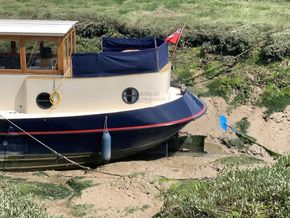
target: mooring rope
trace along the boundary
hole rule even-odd
[[[12,121],[4,116],[0,114],[0,116],[12,125],[21,131],[46,148],[52,152],[58,157],[65,159],[68,162],[84,170],[85,170],[85,174],[89,171],[90,171],[102,174],[113,176],[122,177],[127,176],[129,175],[122,175],[114,173],[105,172],[94,169],[92,169],[89,167],[87,167],[74,161],[58,152],[47,145],[20,127]],[[6,155],[6,152],[5,153]]]
[[[1,117],[15,127],[40,144],[52,152],[58,157],[65,159],[68,162],[84,170],[85,170],[85,174],[89,171],[98,173],[107,175],[121,177],[125,177],[129,175],[122,175],[114,173],[105,172],[94,169],[92,169],[76,162],[58,152],[47,145],[29,133],[19,126],[9,119],[4,116],[0,114],[0,118]],[[6,155],[6,152],[5,153]]]

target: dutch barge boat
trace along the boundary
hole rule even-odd
[[[176,133],[188,123],[203,115],[206,111],[206,105],[194,95],[184,88],[170,86],[171,65],[168,59],[168,45],[164,40],[153,37],[136,39],[114,38],[102,37],[102,50],[98,53],[76,53],[76,38],[75,21],[4,20],[0,20],[0,170],[16,170],[57,168],[70,167],[70,163],[51,152],[44,144],[61,154],[81,164],[93,164],[102,162],[104,150],[102,143],[104,132],[110,132],[110,151],[109,158],[116,159],[144,150],[164,142]]]

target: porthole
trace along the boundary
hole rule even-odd
[[[138,98],[139,100],[139,95],[138,91],[134,88],[130,87],[130,88],[125,89],[122,94],[122,98],[124,102],[128,104],[132,104],[136,102],[137,102]]]
[[[52,107],[52,104],[50,100],[50,94],[45,92],[41,93],[37,96],[36,101],[37,105],[42,109],[48,109]]]

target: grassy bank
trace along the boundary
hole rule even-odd
[[[239,39],[243,47],[243,39],[250,37],[252,40],[261,38],[266,31],[274,30],[288,29],[290,18],[289,1],[285,0],[266,0],[262,1],[254,0],[251,1],[241,0],[224,1],[220,0],[165,0],[157,1],[151,0],[147,1],[119,0],[84,0],[80,1],[76,0],[69,1],[65,0],[58,1],[54,0],[40,2],[37,0],[20,0],[6,1],[0,0],[1,5],[0,12],[1,18],[46,19],[53,19],[76,20],[81,21],[79,31],[81,36],[90,38],[116,34],[136,36],[155,34],[167,35],[178,26],[185,22],[186,28],[185,34],[189,45],[201,44],[205,41],[215,41],[223,38],[227,43],[227,37],[233,37]]]
[[[282,157],[273,167],[267,167],[251,170],[235,171],[222,175],[211,181],[187,181],[172,187],[169,191],[165,193],[165,202],[161,212],[155,217],[288,217],[290,213],[290,203],[289,199],[290,187],[289,183],[290,175],[289,167],[290,161],[290,157]]]
[[[261,1],[255,0],[250,1],[242,0],[243,1],[235,0],[230,1],[214,0],[162,0],[158,1],[150,0],[142,0],[138,1],[130,0],[69,0],[51,0],[47,1],[29,0],[18,0],[6,1],[0,0],[1,6],[0,13],[2,18],[13,18],[50,19],[60,19],[87,20],[92,21],[102,17],[109,17],[115,19],[121,20],[125,23],[132,25],[137,25],[145,27],[150,27],[154,26],[165,30],[170,26],[182,22],[186,22],[189,26],[197,24],[210,24],[218,22],[229,24],[237,23],[242,24],[263,24],[279,26],[286,25],[290,22],[289,1],[285,0],[265,0]]]
[[[35,203],[34,199],[33,199],[32,195],[24,195],[20,192],[18,187],[17,186],[6,183],[1,183],[0,195],[1,199],[0,214],[1,217],[29,217],[42,218],[46,218],[51,217],[44,211],[43,207],[39,204]]]
[[[266,114],[282,111],[290,104],[290,70],[288,66],[289,60],[288,56],[280,61],[275,61],[270,63],[266,63],[261,60],[260,53],[263,48],[256,48],[249,52],[243,57],[235,58],[235,56],[223,56],[206,52],[205,53],[202,45],[197,47],[186,47],[178,51],[176,58],[174,73],[180,81],[192,86],[193,91],[197,93],[201,96],[220,96],[224,98],[231,108],[244,104],[249,104],[266,107]],[[203,76],[198,77],[199,74]]]
[[[0,217],[19,217],[46,218],[53,217],[46,212],[45,203],[60,200],[67,201],[66,206],[72,215],[76,217],[81,217],[86,215],[90,212],[89,208],[85,208],[89,205],[76,205],[69,201],[70,199],[77,196],[80,196],[83,190],[95,185],[90,180],[86,180],[82,177],[75,177],[68,180],[65,184],[45,182],[28,181],[24,179],[0,175],[0,195],[1,199],[0,212]],[[40,172],[36,172],[35,175],[40,177],[47,176],[47,174]]]

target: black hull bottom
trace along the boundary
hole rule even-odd
[[[41,170],[55,169],[62,170],[79,168],[66,160],[52,153],[50,154],[40,154],[34,155],[28,154],[16,155],[10,152],[11,153],[1,154],[0,157],[0,170],[7,171],[18,171]],[[114,145],[112,142],[112,151],[111,160],[114,161],[143,151],[159,145],[169,139],[173,135],[186,125],[184,122],[183,124],[161,127],[145,130],[141,130],[146,136],[146,140],[140,140],[139,144],[136,144],[133,146],[121,149],[114,149]],[[73,153],[60,153],[73,161],[74,161],[82,165],[93,167],[104,164],[100,150],[95,152]],[[134,131],[124,131],[124,142],[129,139],[130,135],[134,136]],[[114,138],[114,133],[111,138]],[[140,135],[140,130],[138,130],[138,131]],[[85,134],[84,136],[83,136],[85,141]],[[134,141],[134,138],[131,139]]]

